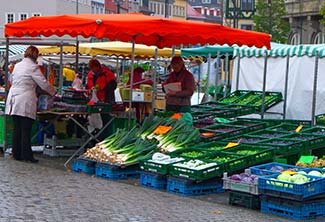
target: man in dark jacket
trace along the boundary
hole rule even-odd
[[[190,112],[191,98],[195,90],[195,81],[193,75],[186,68],[183,61],[182,57],[178,56],[174,56],[171,61],[171,65],[172,71],[164,84],[165,85],[169,83],[175,83],[179,82],[181,86],[179,91],[169,90],[166,94],[166,111],[185,112]]]

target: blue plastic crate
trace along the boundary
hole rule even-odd
[[[268,163],[255,166],[251,167],[250,168],[252,174],[261,175],[270,175],[280,173],[279,171],[272,171],[272,168],[278,167],[282,167],[284,169],[282,170],[295,169],[303,169],[302,167],[286,164],[285,164],[274,162],[270,163]]]
[[[198,195],[202,195],[207,194],[224,192],[223,188],[223,184],[221,180],[219,179],[209,180],[208,182],[204,181],[198,182],[192,182],[186,179],[184,179],[176,177],[168,177],[167,182],[167,191],[173,193],[175,193],[187,196]]]
[[[325,199],[309,201],[307,202],[299,202],[291,200],[285,199],[275,198],[273,197],[263,196],[261,202],[261,212],[273,214],[293,219],[304,219],[325,218]]]
[[[167,176],[161,174],[149,172],[143,172],[143,170],[140,174],[140,185],[144,187],[147,187],[160,190],[166,190],[167,186]]]
[[[96,164],[95,173],[97,177],[99,177],[107,179],[122,179],[135,178],[139,178],[139,168],[138,164],[135,168],[135,166],[126,167],[104,163],[98,163]]]
[[[72,171],[75,172],[88,174],[90,175],[95,174],[95,171],[96,161],[92,160],[84,159],[81,158],[73,160],[72,165]]]
[[[276,179],[278,175],[269,175],[267,176],[263,176],[259,177],[258,184],[261,194],[274,196],[301,201],[306,199],[310,197],[321,195],[325,193],[325,178],[306,175],[304,175],[312,180],[302,184],[296,184],[288,182],[281,181]]]

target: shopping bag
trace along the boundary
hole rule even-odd
[[[101,129],[103,126],[103,122],[100,114],[98,113],[94,113],[89,115],[88,116],[88,131],[91,132],[92,132],[96,129]]]

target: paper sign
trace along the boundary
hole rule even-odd
[[[166,134],[171,128],[172,130],[172,126],[163,126],[161,125],[159,126],[155,129],[153,133],[157,135],[158,134]]]
[[[299,162],[307,164],[309,164],[313,162],[315,157],[313,156],[301,156],[299,160],[297,161]]]
[[[298,132],[296,133],[300,132],[303,127],[303,125],[299,125],[295,130],[295,132]]]
[[[237,146],[241,143],[235,142],[230,142],[224,147],[226,148],[230,148],[236,146]]]
[[[166,84],[163,86],[166,93],[167,95],[169,91],[175,91],[177,92],[182,90],[181,83],[182,82],[173,82],[175,83],[170,83]]]

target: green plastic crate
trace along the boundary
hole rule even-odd
[[[257,143],[257,145],[268,146],[270,146],[275,149],[275,154],[278,155],[285,155],[285,156],[289,155],[302,153],[300,152],[304,150],[305,144],[301,141],[300,141],[288,139],[275,138],[273,139],[267,139],[263,141]]]
[[[280,92],[268,92],[270,91],[266,92],[265,93],[264,110],[266,110],[283,100],[282,93]],[[263,91],[262,94],[258,93],[255,99],[247,104],[247,105],[255,107],[255,108],[257,111],[261,111],[262,107],[262,105]]]
[[[214,132],[224,133],[228,133],[230,135],[234,135],[243,134],[245,132],[246,128],[242,126],[236,126],[224,124],[215,124],[208,126],[205,128],[204,129],[210,130]]]
[[[312,134],[304,133],[294,133],[296,134],[292,134],[282,137],[283,138],[293,139],[299,141],[303,141],[305,144],[306,149],[310,150],[312,149],[316,149],[321,147],[325,147],[325,134],[324,136]]]
[[[227,149],[227,152],[230,153],[245,155],[249,156],[249,165],[255,165],[268,161],[272,161],[274,157],[275,153],[274,149],[269,147],[263,147],[244,145],[241,145]]]
[[[6,143],[9,145],[13,144],[12,143],[12,133],[13,125],[12,118],[9,116],[7,116],[7,120],[6,137]],[[4,144],[5,135],[4,132],[4,116],[0,116],[0,144]]]
[[[311,127],[306,129],[302,129],[302,131],[300,132],[305,133],[317,135],[325,135],[325,127],[317,126],[315,127]]]
[[[226,151],[222,151],[218,152],[212,153],[208,160],[212,161],[219,162],[224,164],[225,170],[227,172],[233,172],[244,169],[248,166],[249,166],[249,161],[250,157],[247,155],[242,155],[230,153]]]
[[[252,132],[247,134],[247,135],[260,137],[263,138],[267,139],[276,138],[281,138],[285,136],[287,136],[293,133],[287,132],[281,132],[273,130],[267,129],[263,129],[261,130]]]
[[[222,163],[216,163],[216,165],[212,166],[199,170],[186,167],[178,166],[174,164],[171,165],[169,169],[169,174],[173,176],[178,176],[196,180],[204,180],[219,176],[223,176],[222,175],[224,171],[224,164]],[[206,163],[211,163],[212,161],[207,160]]]
[[[181,157],[189,159],[203,159],[208,155],[208,151],[203,149],[195,148],[187,148],[183,149],[177,150],[168,154],[173,157]]]
[[[198,144],[194,146],[197,149],[204,149],[208,151],[209,152],[213,152],[220,151],[224,150],[226,145],[227,145],[227,143],[217,142],[213,141],[211,142],[207,142]]]
[[[325,126],[325,114],[319,114],[321,115],[316,115],[315,119],[316,117],[316,125]]]
[[[86,112],[93,113],[105,113],[105,112],[107,113],[112,111],[112,106],[111,104],[107,104],[99,103],[100,104],[88,105],[86,107]]]
[[[270,127],[266,129],[273,130],[279,132],[285,132],[292,133],[296,133],[296,129],[301,125],[290,124],[286,123],[284,123],[271,127]],[[309,126],[303,126],[303,127],[300,131],[300,133],[302,129],[306,129],[307,128],[308,130]]]
[[[219,100],[218,102],[224,104],[233,104],[240,100],[247,95],[250,91],[244,90],[239,90],[232,92],[230,95],[226,97]]]
[[[169,169],[170,167],[173,163],[167,163],[166,164],[155,162],[151,160],[142,160],[144,161],[140,161],[140,169],[145,171],[149,171],[166,175],[169,174]],[[174,162],[175,163],[182,161],[181,159],[180,161]]]

